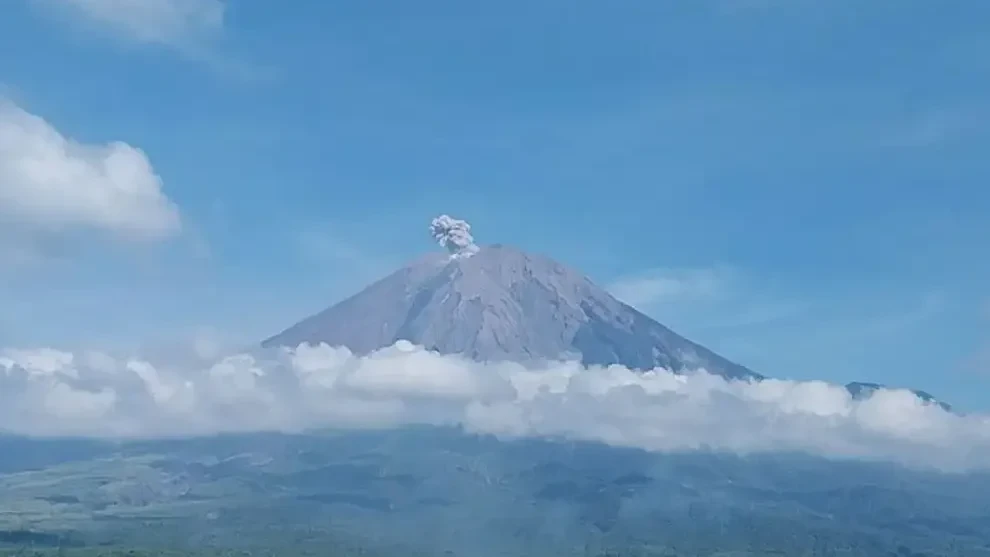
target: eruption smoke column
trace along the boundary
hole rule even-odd
[[[474,242],[473,237],[470,232],[470,226],[466,221],[453,218],[445,214],[433,219],[430,226],[430,232],[433,237],[442,247],[446,247],[454,257],[467,257],[477,252],[479,248]]]

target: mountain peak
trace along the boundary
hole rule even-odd
[[[347,348],[359,356],[405,341],[445,354],[457,354],[479,361],[545,362],[551,360],[576,359],[585,365],[619,365],[640,370],[663,368],[678,372],[702,369],[729,379],[760,379],[764,377],[681,336],[646,315],[620,301],[580,273],[548,257],[499,244],[477,246],[467,222],[443,214],[431,221],[430,234],[448,253],[428,253],[341,302],[298,323],[261,343],[266,347],[324,343]],[[884,385],[857,382],[845,386],[854,398],[867,398]],[[913,391],[921,400],[951,409],[924,391]]]
[[[868,398],[878,390],[888,388],[884,385],[870,382],[861,382],[857,381],[848,383],[844,386],[854,399],[864,399]],[[945,402],[937,399],[927,391],[912,389],[910,391],[922,401],[927,403],[936,404],[944,410],[948,412],[954,411],[952,406]]]
[[[264,342],[264,346],[296,346],[305,342],[344,346],[361,355],[405,340],[445,354],[459,354],[474,360],[532,362],[575,358],[587,365],[622,365],[635,369],[667,368],[678,371],[701,368],[729,378],[756,378],[761,376],[684,338],[617,299],[582,274],[550,258],[502,245],[477,246],[466,222],[443,214],[431,223],[430,234],[450,252],[446,256],[434,253],[421,257],[342,302],[308,318]]]

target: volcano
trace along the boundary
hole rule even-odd
[[[404,340],[444,354],[457,354],[479,361],[535,362],[576,358],[586,365],[619,365],[642,370],[661,367],[675,371],[700,369],[731,379],[762,378],[759,374],[681,336],[646,315],[620,301],[582,274],[548,257],[502,245],[476,246],[466,222],[444,216],[434,220],[431,232],[450,253],[432,253],[414,261],[349,298],[306,319],[261,343],[266,347],[324,343],[347,348],[360,356]]]
[[[681,336],[655,320],[619,300],[579,272],[548,257],[502,245],[476,246],[467,222],[442,215],[431,223],[430,233],[449,253],[432,253],[419,258],[353,296],[294,325],[261,343],[263,347],[295,347],[305,343],[345,347],[361,356],[405,340],[443,354],[457,354],[478,361],[540,362],[577,359],[584,365],[619,365],[638,370],[664,368],[678,373],[701,369],[728,379],[761,380],[765,377]],[[868,398],[884,385],[855,381],[845,386],[854,399]],[[947,411],[952,407],[924,391],[912,390],[923,402],[937,404]]]

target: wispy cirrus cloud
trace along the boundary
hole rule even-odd
[[[990,299],[981,304],[980,311],[982,319],[984,339],[973,354],[967,358],[963,365],[965,371],[985,378],[990,378],[990,333],[990,327],[986,327],[990,324]]]
[[[786,291],[776,288],[770,280],[761,280],[740,269],[724,266],[707,268],[668,268],[653,269],[616,279],[607,286],[614,296],[648,314],[687,321],[692,328],[700,327],[706,330],[744,328],[795,319],[817,309],[812,325],[825,328],[833,327],[838,335],[861,339],[896,334],[930,319],[946,309],[948,303],[945,293],[935,288],[919,292],[897,293],[896,300],[888,304],[878,304],[874,310],[863,303],[864,298],[881,301],[890,297],[881,292],[810,292]]]
[[[654,269],[615,280],[608,287],[611,293],[624,302],[635,307],[649,307],[667,303],[718,299],[725,295],[731,286],[732,274],[728,268],[687,268],[683,269]]]
[[[291,253],[296,264],[310,272],[315,271],[320,278],[322,288],[330,287],[334,295],[341,297],[351,294],[394,271],[396,267],[402,264],[402,260],[379,253],[356,241],[345,232],[346,225],[327,221],[314,221],[304,223],[290,229],[287,243],[292,246]]]
[[[656,268],[618,278],[607,285],[607,289],[620,300],[648,314],[688,323],[691,328],[696,324],[707,329],[721,329],[760,325],[792,317],[808,309],[810,304],[805,301],[770,295],[753,286],[751,278],[742,271],[729,266],[691,268]]]
[[[878,134],[875,143],[878,148],[917,150],[922,150],[962,141],[970,141],[985,137],[985,129],[978,123],[985,120],[990,111],[990,107],[982,103],[970,103],[966,104],[946,104],[939,106],[931,106],[891,123],[885,133]]]
[[[248,81],[267,81],[274,77],[273,71],[239,59],[221,51],[218,46],[227,33],[227,16],[228,4],[226,0],[31,0],[45,13],[70,25],[83,28],[134,44],[167,48],[192,61],[204,64],[220,74]]]
[[[320,267],[334,269],[344,268],[361,280],[373,279],[393,269],[399,262],[375,254],[350,240],[344,240],[348,236],[340,229],[343,227],[327,222],[311,222],[302,225],[292,231],[295,235],[294,239],[295,253],[304,263]]]
[[[45,5],[46,9],[63,11],[66,16],[73,17],[106,30],[123,38],[141,43],[151,43],[183,48],[216,35],[223,30],[226,7],[223,0],[35,0]]]
[[[931,332],[959,309],[944,289],[918,287],[885,288],[883,284],[847,284],[831,290],[826,282],[811,287],[737,268],[714,267],[693,269],[655,269],[614,280],[609,291],[673,330],[759,372],[778,377],[824,378],[837,381],[871,381],[905,387],[937,389],[939,378],[925,375],[938,372],[930,366],[930,348],[937,337]],[[953,400],[965,396],[940,392]],[[948,358],[955,358],[950,347]]]

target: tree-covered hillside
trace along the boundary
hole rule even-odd
[[[754,556],[758,555],[895,557],[990,557],[990,481],[986,475],[954,475],[909,470],[888,464],[832,461],[798,455],[743,457],[712,453],[658,454],[579,443],[528,440],[508,442],[454,431],[423,428],[389,432],[298,435],[259,434],[165,441],[117,443],[0,438],[0,544],[12,551],[53,551],[68,555],[95,555],[135,548],[191,554],[207,551],[248,552],[252,555],[557,555]]]

